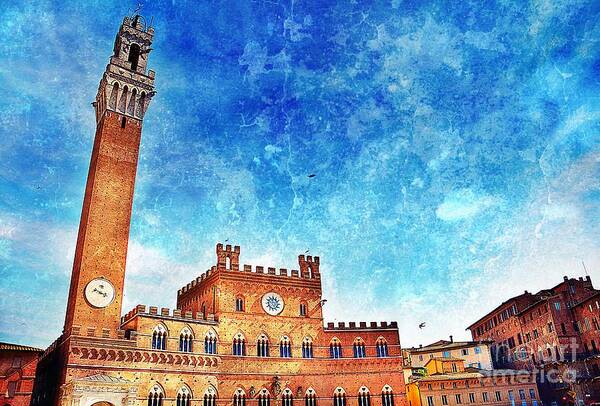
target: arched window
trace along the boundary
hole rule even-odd
[[[203,402],[203,406],[216,406],[216,391],[213,387],[209,387],[206,391],[204,395]]]
[[[335,389],[333,396],[333,406],[346,406],[346,395],[344,389],[340,387],[339,387]]]
[[[308,278],[313,278],[313,272],[312,267],[313,266],[309,265],[307,267]]]
[[[256,344],[257,350],[257,356],[260,357],[268,357],[269,355],[269,343],[268,338],[265,334],[261,334],[258,339]]]
[[[302,343],[302,357],[305,358],[313,358],[313,348],[312,339],[309,337],[305,337]]]
[[[164,393],[162,389],[159,385],[154,385],[151,389],[148,395],[148,400],[147,405],[150,406],[163,406]]]
[[[206,318],[207,315],[206,310],[206,304],[203,302],[201,306],[201,311],[205,318]]]
[[[165,350],[166,346],[167,337],[168,337],[166,328],[162,324],[155,326],[152,336],[152,349]]]
[[[382,390],[382,406],[394,406],[394,398],[392,389],[389,385],[385,385]]]
[[[233,406],[246,406],[246,395],[244,391],[242,389],[238,388],[235,392],[233,396]]]
[[[282,393],[281,397],[282,403],[281,401],[281,406],[293,406],[293,395],[292,391],[288,388],[286,388]]]
[[[365,344],[361,337],[359,337],[354,340],[353,347],[353,352],[354,358],[365,358],[366,356]]]
[[[288,336],[283,336],[280,341],[279,345],[280,353],[280,357],[286,358],[290,358],[292,357],[291,350],[291,344],[290,340]]]
[[[134,43],[130,45],[129,50],[128,61],[131,62],[131,69],[135,71],[136,70],[137,70],[140,54],[140,45]]]
[[[364,386],[363,386],[359,389],[358,398],[358,406],[370,406],[370,394],[368,389]]]
[[[115,109],[116,107],[118,94],[119,92],[119,86],[118,82],[114,82],[112,91],[110,97],[108,106],[110,107],[108,108]]]
[[[136,102],[137,91],[134,87],[132,90],[130,99],[128,103],[127,109],[127,113],[132,116],[134,116],[135,112]]]
[[[241,334],[238,333],[234,338],[233,343],[233,355],[242,356],[246,355],[246,346],[245,337]]]
[[[306,316],[307,314],[307,307],[306,303],[301,303],[300,306],[299,311],[299,315],[302,316]]]
[[[123,113],[126,111],[126,107],[129,96],[129,91],[127,86],[124,86],[121,95],[118,106],[118,111]]]
[[[330,347],[330,358],[341,358],[342,356],[342,347],[340,341],[336,338],[335,337],[331,340]]]
[[[140,118],[142,118],[144,113],[145,106],[145,102],[146,96],[145,92],[142,92],[139,99],[138,100],[138,105],[136,109],[136,116]]]
[[[388,357],[388,349],[387,342],[384,337],[379,337],[376,343],[377,357]]]
[[[308,388],[305,394],[305,406],[316,406],[316,399],[317,399],[315,390],[312,388]]]
[[[244,299],[241,297],[237,297],[235,300],[235,305],[236,309],[234,309],[238,312],[243,312],[244,310]]]
[[[192,348],[193,338],[192,332],[190,328],[186,326],[181,332],[180,334],[179,345],[179,351],[188,352],[192,352]]]
[[[270,394],[267,389],[262,388],[259,392],[257,399],[258,399],[258,406],[270,406]]]
[[[191,404],[191,398],[192,398],[190,389],[186,386],[182,386],[177,393],[176,400],[176,406],[190,406]]]
[[[217,354],[217,341],[216,334],[211,330],[209,330],[206,335],[205,337],[204,344],[204,352],[208,354]]]

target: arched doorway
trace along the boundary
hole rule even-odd
[[[115,406],[112,403],[104,401],[101,401],[99,402],[94,403],[90,406]]]

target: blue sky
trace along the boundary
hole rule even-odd
[[[584,276],[582,260],[597,285],[600,280],[600,3],[593,1],[552,1],[380,2],[236,1],[186,2],[148,1],[143,14],[153,16],[156,35],[149,66],[156,71],[157,92],[145,120],[133,214],[124,312],[138,303],[175,307],[176,290],[214,263],[214,243],[227,239],[242,246],[242,263],[293,268],[304,251],[321,256],[327,321],[398,320],[403,345],[423,344],[450,335],[466,339],[465,327],[511,295],[552,286],[566,276]],[[0,340],[45,346],[60,334],[95,124],[91,103],[123,16],[134,6],[120,1],[53,2],[29,1],[2,5],[0,17]]]

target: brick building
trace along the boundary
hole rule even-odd
[[[440,358],[436,357],[428,360],[425,366],[426,373],[422,376],[412,375],[407,385],[407,398],[410,406],[451,406],[467,404],[474,405],[538,405],[539,397],[534,374],[525,371],[505,370],[482,370],[465,366],[464,360],[457,358]]]
[[[535,294],[527,292],[506,301],[468,327],[474,340],[485,340],[492,341],[492,355],[496,367],[521,368],[540,372],[539,380],[545,384],[541,388],[543,397],[553,401],[560,399],[567,401],[572,397],[574,401],[592,401],[593,395],[599,388],[598,360],[600,337],[600,308],[599,291],[594,288],[590,277],[574,279],[565,276],[562,282],[550,289],[542,290]],[[566,383],[572,377],[576,382]],[[548,377],[556,377],[552,383]]]
[[[177,308],[173,310],[140,305],[123,316],[121,307],[132,204],[143,118],[154,92],[154,72],[145,70],[154,32],[140,16],[125,17],[116,38],[114,51],[100,84],[95,104],[97,126],[77,243],[63,335],[40,357],[32,405],[107,406],[135,405],[164,406],[216,405],[257,406],[304,404],[308,406],[401,406],[406,404],[401,352],[397,324],[384,322],[323,324],[320,257],[299,256],[298,270],[240,266],[240,247],[217,244],[215,265],[177,292]]]
[[[0,404],[14,406],[28,406],[30,402],[38,360],[43,350],[36,348],[27,346],[4,343],[0,343]]]
[[[533,368],[551,360],[572,358],[574,354],[582,352],[581,335],[577,328],[575,306],[599,292],[593,288],[590,277],[575,279],[570,279],[565,276],[561,283],[550,289],[543,290],[535,294],[527,292],[508,300],[468,327],[474,340],[486,340],[492,342],[492,354],[497,367]],[[597,335],[599,330],[594,330],[590,335]]]

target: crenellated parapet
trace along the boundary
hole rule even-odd
[[[241,267],[239,260],[241,250],[239,245],[225,245],[219,242],[216,246],[217,265],[212,267],[190,282],[178,290],[178,297],[186,295],[192,290],[196,291],[197,287],[204,284],[210,277],[218,273],[221,275],[246,275],[269,277],[274,277],[278,281],[290,280],[301,281],[320,281],[320,258],[311,256],[299,255],[298,260],[300,269],[291,269],[285,268],[267,267],[260,265],[256,265],[245,264]]]
[[[347,322],[338,322],[337,324],[332,322],[328,322],[325,328],[326,331],[346,331],[369,330],[394,330],[398,329],[398,323],[395,321],[389,322],[383,321],[379,322],[375,321],[369,322]]]
[[[213,323],[215,322],[215,318],[214,314],[205,314],[201,312],[183,311],[180,309],[159,308],[155,306],[136,305],[136,307],[121,317],[121,324],[124,324],[137,316],[144,316],[188,322],[208,322]]]

